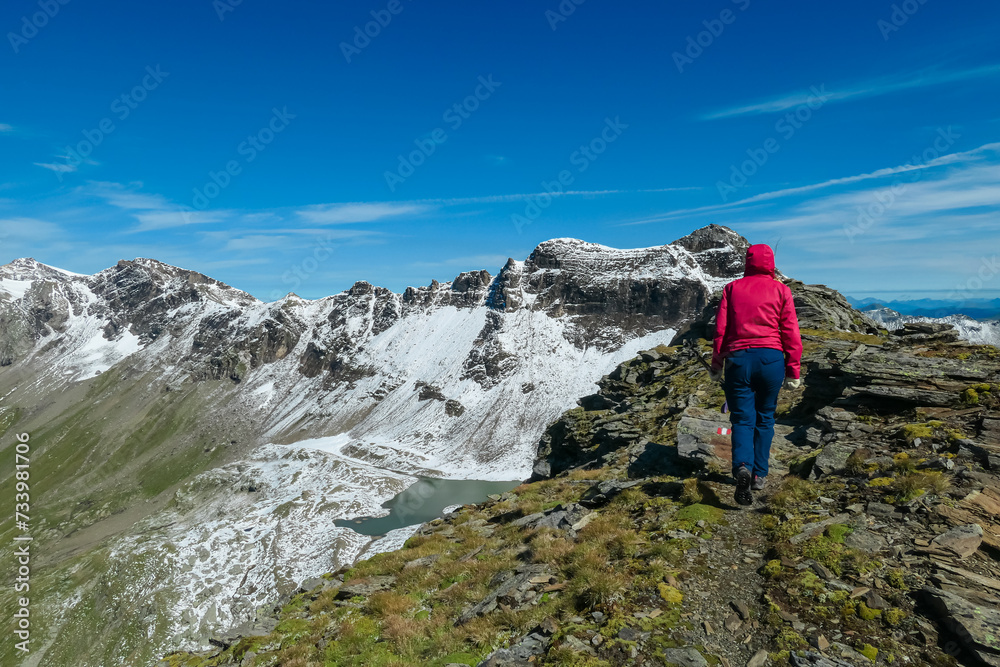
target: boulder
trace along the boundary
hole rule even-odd
[[[464,612],[454,624],[460,626],[477,617],[490,613],[498,607],[499,599],[514,596],[532,587],[532,579],[543,574],[546,570],[545,565],[529,565],[518,569],[517,573],[508,571],[495,576],[496,588],[481,601]]]
[[[810,479],[817,479],[824,476],[838,473],[843,471],[849,458],[857,447],[835,443],[828,443],[821,451],[817,457],[810,475]]]
[[[360,596],[367,597],[374,593],[390,589],[397,579],[391,576],[374,576],[351,582],[341,587],[337,594],[336,599],[341,600],[346,600],[356,596]]]
[[[477,665],[477,667],[530,667],[535,664],[535,658],[545,652],[551,642],[550,638],[538,632],[534,632],[526,636],[517,643],[509,648],[495,651]]]
[[[886,540],[879,535],[870,531],[863,529],[858,529],[844,537],[844,546],[867,553],[876,553],[887,547]]]
[[[728,470],[732,466],[731,436],[727,433],[731,427],[729,417],[718,412],[690,406],[683,413],[677,427],[677,452],[680,457],[705,464],[714,463]],[[724,429],[721,434],[719,429]]]
[[[560,505],[550,510],[529,515],[513,521],[512,525],[528,529],[545,528],[550,528],[567,532],[575,536],[574,526],[591,512],[578,503],[571,503],[566,505]]]
[[[983,541],[984,533],[982,527],[976,523],[959,526],[939,535],[932,540],[932,544],[952,552],[961,558],[966,558],[978,550]]]
[[[936,613],[940,624],[966,648],[984,663],[993,667],[1000,667],[1000,612],[995,605],[988,606],[974,603],[956,593],[925,586],[923,592],[929,605]]]
[[[663,650],[664,657],[667,664],[677,665],[679,667],[708,667],[708,662],[696,648],[668,648]]]
[[[836,658],[810,651],[806,651],[800,655],[792,651],[789,657],[791,662],[794,667],[854,667],[854,663],[849,662]]]

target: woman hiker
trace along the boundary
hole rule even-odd
[[[732,464],[736,482],[735,501],[742,505],[751,505],[751,490],[762,490],[768,471],[769,454],[774,432],[775,409],[782,384],[791,389],[800,387],[801,339],[791,289],[775,278],[774,252],[768,245],[759,244],[748,247],[744,277],[729,283],[724,287],[718,312],[711,369],[711,380],[718,381],[726,369],[723,386],[731,414]]]

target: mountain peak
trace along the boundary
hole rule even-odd
[[[743,251],[750,246],[749,241],[733,230],[727,227],[713,223],[699,229],[673,242],[672,245],[678,245],[693,253],[698,253],[713,249],[726,248],[732,248]]]
[[[83,277],[85,274],[80,274],[44,264],[31,257],[16,258],[6,265],[0,267],[0,271],[3,275],[14,279],[27,280],[40,277],[47,278]]]

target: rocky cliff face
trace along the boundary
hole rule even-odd
[[[825,288],[798,285],[795,299],[813,299],[813,312],[804,311],[803,387],[782,392],[768,484],[750,509],[734,505],[724,428],[723,395],[693,355],[709,351],[706,339],[642,351],[600,380],[598,390],[550,425],[540,443],[533,482],[426,524],[400,549],[310,581],[255,622],[216,638],[217,648],[204,653],[168,655],[162,667],[283,663],[294,660],[358,665],[390,661],[439,665],[773,665],[801,667],[860,667],[875,664],[1000,665],[1000,599],[1000,352],[994,347],[963,343],[947,326],[913,325],[891,335],[853,331],[865,323]],[[708,319],[692,324],[690,332],[709,328]]]
[[[248,603],[285,590],[310,573],[351,561],[368,543],[346,529],[326,530],[333,519],[372,513],[414,474],[495,479],[527,477],[538,437],[581,390],[639,350],[667,342],[724,283],[740,275],[746,241],[726,228],[711,226],[667,246],[623,251],[565,238],[544,243],[524,261],[509,261],[496,276],[480,270],[399,294],[362,282],[339,294],[311,302],[292,295],[270,304],[200,274],[144,259],[121,263],[92,276],[74,275],[25,259],[0,268],[0,385],[5,401],[0,419],[7,428],[30,433],[37,444],[37,539],[50,545],[38,585],[54,592],[38,620],[54,643],[46,664],[103,664],[96,656],[145,655],[168,642],[202,646],[213,629],[248,617]],[[316,483],[316,488],[235,483],[252,470],[284,474],[286,464]],[[255,517],[264,530],[248,542],[226,526],[236,516]],[[108,600],[116,631],[107,633],[87,596]],[[309,536],[320,532],[338,549],[316,552]],[[189,608],[189,614],[162,613],[164,608]],[[337,476],[347,469],[355,481],[347,484]]]

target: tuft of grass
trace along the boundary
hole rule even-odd
[[[771,496],[770,505],[773,509],[780,511],[786,511],[804,503],[814,501],[819,497],[820,493],[816,484],[795,476],[787,476],[782,482],[777,491]]]
[[[529,545],[534,563],[554,563],[562,562],[575,548],[574,542],[566,538],[561,532],[547,528],[540,531],[531,538]]]
[[[700,489],[699,480],[696,478],[689,478],[684,480],[683,485],[683,489],[679,498],[683,504],[688,505],[699,503],[703,501],[703,495]]]
[[[916,468],[915,464],[911,459],[908,453],[902,452],[897,454],[893,457],[894,467],[897,471],[905,473],[913,472]]]
[[[913,472],[901,475],[895,478],[892,483],[893,490],[900,501],[907,502],[929,492],[939,496],[945,493],[951,488],[950,480],[939,471],[925,471],[921,472]]]
[[[370,596],[366,606],[368,611],[376,616],[381,618],[404,615],[416,606],[417,601],[408,595],[401,594],[391,590],[374,593]]]
[[[866,458],[870,455],[869,451],[862,449],[857,449],[849,456],[846,462],[845,467],[846,472],[850,475],[859,476],[867,473],[865,462]]]

